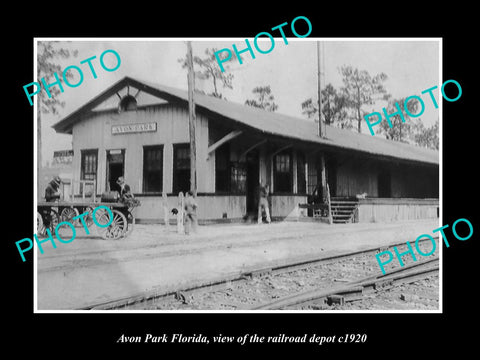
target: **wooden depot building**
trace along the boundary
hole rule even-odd
[[[258,185],[260,181],[270,186],[270,202],[272,219],[309,217],[313,214],[300,205],[308,203],[320,181],[320,158],[324,159],[333,213],[338,221],[345,220],[364,222],[375,222],[438,217],[439,176],[439,152],[328,126],[325,138],[317,135],[318,123],[255,108],[196,93],[196,158],[198,215],[200,221],[239,221],[249,215],[256,216]],[[79,180],[94,181],[97,195],[115,189],[117,177],[123,176],[142,205],[134,211],[139,222],[163,222],[162,191],[167,192],[170,208],[177,206],[177,194],[190,189],[190,164],[188,96],[186,91],[125,77],[53,126],[57,133],[72,134],[74,194],[81,195],[84,189]],[[342,201],[355,203],[355,216],[341,210]],[[366,199],[356,199],[357,194],[367,193]]]

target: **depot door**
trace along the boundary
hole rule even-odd
[[[258,151],[255,150],[248,153],[246,157],[246,203],[247,213],[255,213],[258,209],[258,203],[259,181],[259,156]]]
[[[378,175],[378,197],[382,198],[386,198],[391,197],[391,177],[389,169],[385,168],[381,169]]]
[[[107,171],[106,177],[107,181],[106,187],[107,191],[115,191],[113,190],[119,191],[120,189],[116,182],[120,176],[124,176],[124,167],[125,149],[118,149],[114,150],[107,150],[107,157],[106,155],[107,163],[106,169]]]

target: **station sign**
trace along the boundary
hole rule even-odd
[[[156,122],[152,122],[150,123],[140,123],[124,125],[113,125],[111,129],[112,135],[124,134],[131,133],[152,132],[156,132],[157,130],[157,124]]]

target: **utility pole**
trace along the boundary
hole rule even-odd
[[[325,138],[325,132],[323,127],[322,112],[322,107],[321,84],[321,74],[320,51],[320,41],[317,41],[317,59],[318,93],[318,109],[319,115],[318,134],[321,138]],[[324,152],[322,150],[320,153],[320,174],[322,194],[322,204],[329,203],[329,190],[327,186],[326,175],[326,168]],[[329,219],[331,219],[331,215],[329,210]]]
[[[188,94],[189,116],[189,126],[190,148],[190,189],[196,197],[197,188],[196,183],[196,119],[195,111],[194,92],[195,86],[193,66],[193,59],[191,43],[190,41],[187,41],[187,55],[188,77]]]
[[[320,53],[320,41],[317,41],[316,46],[317,44],[317,78],[318,100],[318,105],[319,119],[318,132],[318,136],[323,137],[324,137],[323,131],[322,126],[323,128],[322,121],[322,113],[321,109],[322,109],[321,88],[321,74]]]

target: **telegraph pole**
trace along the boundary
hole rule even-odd
[[[318,129],[318,134],[320,137],[324,137],[322,126],[322,113],[321,109],[322,109],[321,88],[321,74],[320,53],[320,41],[317,41],[316,46],[317,44],[317,79],[318,101],[319,122]]]
[[[197,191],[196,186],[196,136],[195,138],[196,131],[196,118],[195,111],[194,92],[195,86],[193,66],[193,59],[191,43],[190,41],[187,41],[187,55],[188,77],[188,94],[189,116],[189,126],[190,148],[190,189],[194,194],[195,197]]]
[[[326,127],[323,129],[322,110],[321,81],[321,74],[320,51],[320,41],[317,41],[317,69],[318,83],[317,81],[318,89],[318,110],[319,114],[318,135],[322,138],[326,138]],[[322,203],[330,204],[329,196],[328,192],[329,192],[326,179],[326,168],[324,152],[322,151],[320,154],[320,172],[322,195]],[[329,212],[329,220],[330,224],[332,223],[330,209]]]

